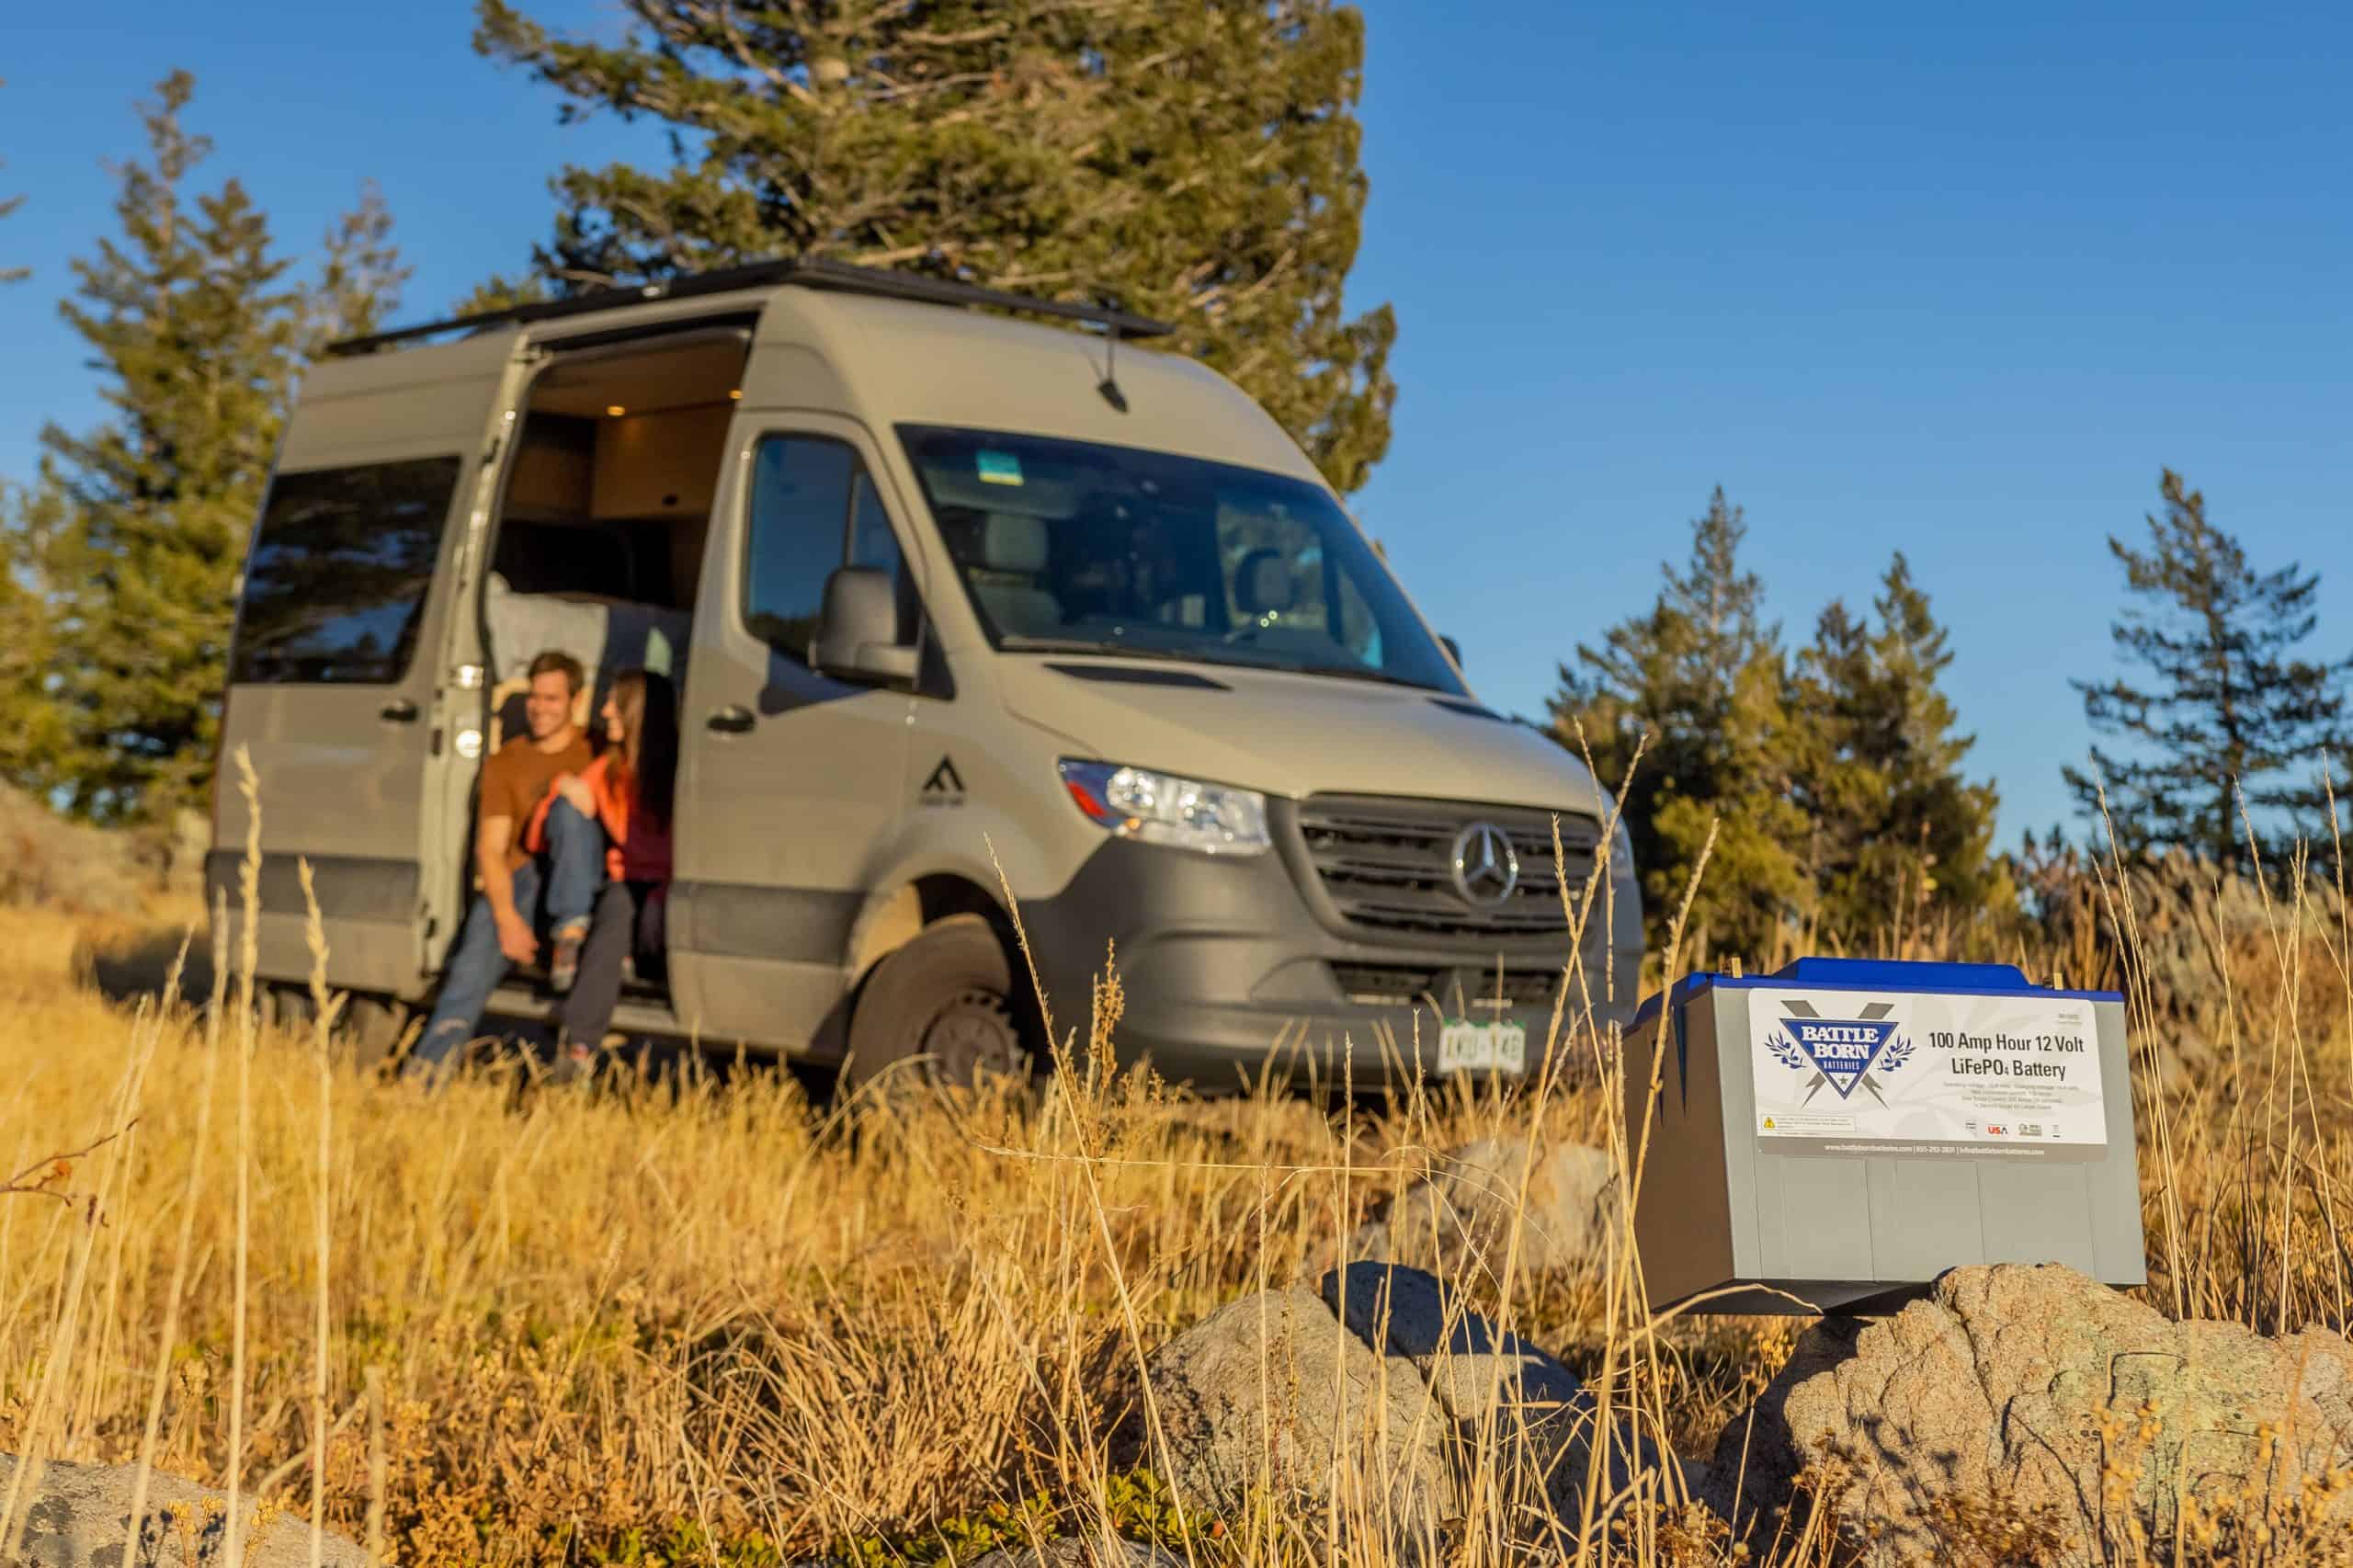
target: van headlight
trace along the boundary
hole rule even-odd
[[[1262,793],[1120,765],[1064,759],[1057,764],[1066,790],[1082,812],[1109,832],[1123,836],[1217,855],[1257,855],[1269,848],[1265,798]]]
[[[1609,874],[1614,881],[1631,881],[1634,876],[1634,866],[1630,836],[1622,819],[1613,826],[1609,857]]]

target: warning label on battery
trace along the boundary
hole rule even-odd
[[[1859,991],[1755,988],[1749,994],[1749,1028],[1757,1132],[1762,1137],[1835,1142],[1843,1150],[1874,1152],[1877,1145],[1970,1146],[1969,1153],[2001,1149],[2084,1152],[2107,1144],[2107,1118],[2092,1002],[2058,996],[1876,994]]]

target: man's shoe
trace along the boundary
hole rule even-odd
[[[576,979],[580,953],[588,929],[585,922],[570,922],[555,931],[550,973],[551,985],[559,994],[569,993]]]
[[[586,1082],[593,1076],[597,1062],[596,1053],[587,1046],[567,1040],[559,1042],[555,1058],[549,1074],[550,1080],[556,1085],[574,1085]]]

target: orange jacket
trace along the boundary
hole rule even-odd
[[[606,869],[608,880],[623,880],[623,845],[627,842],[631,803],[615,783],[611,764],[614,753],[599,756],[580,776],[591,791],[597,818],[608,838]],[[551,787],[540,801],[524,833],[524,846],[534,855],[546,851],[546,817],[559,795]]]

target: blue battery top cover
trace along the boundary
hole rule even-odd
[[[1678,1010],[1701,993],[1713,988],[1742,989],[1765,985],[1897,992],[1988,994],[2028,993],[2104,1001],[2120,1001],[2120,992],[2061,990],[2035,986],[2017,966],[2011,964],[1813,957],[1798,959],[1769,975],[1736,976],[1716,971],[1699,971],[1681,977],[1668,992],[1652,994],[1640,1005],[1631,1027],[1637,1029],[1654,1017],[1670,997]]]

